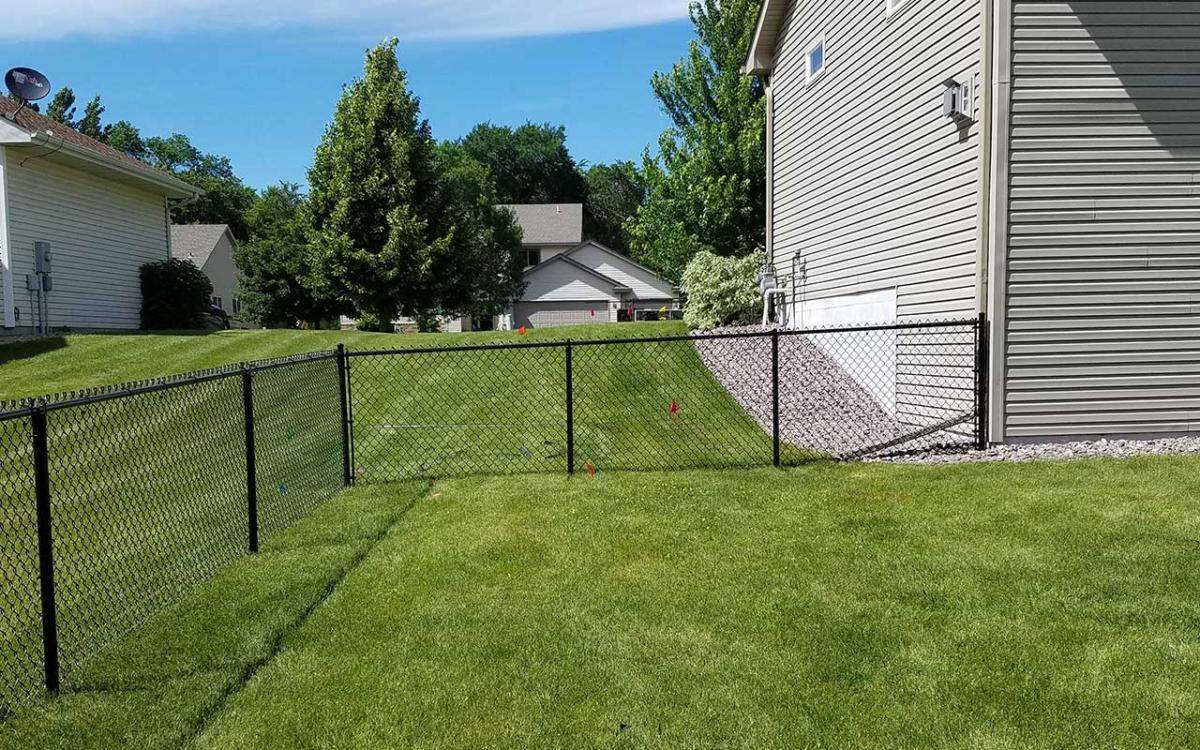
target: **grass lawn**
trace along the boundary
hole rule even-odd
[[[381,349],[525,341],[668,335],[687,333],[681,322],[622,324],[549,329],[530,329],[524,337],[515,332],[489,332],[458,334],[383,334],[354,331],[242,330],[207,333],[186,333],[77,334],[24,343],[0,345],[0,401],[184,373],[242,361],[264,359],[335,348],[339,342],[352,349]]]
[[[1200,739],[1200,462],[1192,457],[1013,466],[906,467],[820,464],[794,470],[481,478],[358,488],[273,539],[265,554],[226,567],[216,579],[89,664],[73,692],[20,710],[0,726],[0,748],[196,747],[207,748],[874,747],[1195,747]]]

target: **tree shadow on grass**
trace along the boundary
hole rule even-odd
[[[0,366],[12,362],[28,358],[36,357],[68,346],[67,338],[60,336],[21,341],[13,343],[4,343],[0,338]]]

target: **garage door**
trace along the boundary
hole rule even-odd
[[[604,322],[609,322],[609,303],[605,300],[590,302],[555,302],[517,303],[514,309],[516,326],[526,326],[532,328],[546,328]]]

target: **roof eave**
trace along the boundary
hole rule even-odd
[[[773,71],[775,54],[774,46],[780,32],[782,15],[779,11],[787,5],[790,0],[766,0],[762,6],[746,62],[743,67],[743,72],[748,75],[768,75]]]
[[[184,199],[192,199],[203,195],[205,191],[170,175],[150,168],[144,169],[134,167],[121,160],[109,157],[54,136],[38,132],[30,133],[30,143],[55,149],[56,153],[63,153],[90,164],[115,171],[127,177],[146,182],[155,186],[169,198]]]

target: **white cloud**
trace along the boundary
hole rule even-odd
[[[328,29],[339,33],[360,32],[373,37],[393,35],[406,39],[436,38],[513,37],[600,30],[649,24],[686,17],[688,0],[89,0],[42,0],[33,4],[23,0],[0,0],[0,40],[42,40],[69,37],[121,37],[237,30]]]

